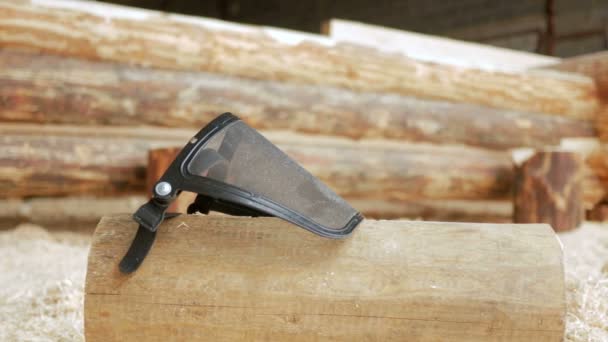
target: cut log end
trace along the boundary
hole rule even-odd
[[[151,190],[162,176],[182,149],[181,147],[164,147],[150,150],[148,153],[148,163],[146,179],[147,190],[151,196]],[[186,213],[189,204],[193,202],[196,196],[196,194],[189,192],[181,192],[171,204],[167,210],[168,212],[179,213]]]
[[[514,223],[548,223],[557,231],[566,231],[578,227],[584,219],[584,209],[582,185],[583,179],[583,161],[576,153],[561,151],[541,151],[536,153],[516,169],[514,187]]]
[[[159,229],[156,243],[142,266],[132,275],[119,274],[117,264],[129,246],[137,227],[130,217],[124,215],[103,218],[93,239],[88,265],[85,302],[85,330],[87,341],[196,339],[302,341],[325,339],[351,341],[366,337],[379,340],[523,340],[546,341],[562,340],[564,327],[564,286],[561,249],[553,231],[546,225],[443,223],[408,221],[364,221],[351,237],[341,240],[322,238],[276,218],[256,218],[186,215],[164,222]]]

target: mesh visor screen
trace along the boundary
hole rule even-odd
[[[192,174],[206,177],[229,184],[264,197],[274,202],[290,209],[326,228],[338,230],[343,228],[357,212],[352,207],[261,135],[241,121],[236,121],[223,128],[213,136],[198,150],[188,166],[188,171]]]

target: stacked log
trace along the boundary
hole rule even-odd
[[[493,149],[506,149],[527,146],[541,148],[548,145],[556,145],[564,137],[592,137],[595,132],[591,121],[538,113],[521,112],[478,105],[427,100],[394,94],[360,93],[334,87],[293,84],[279,81],[256,80],[206,73],[151,69],[127,65],[5,50],[0,50],[0,96],[2,100],[1,121],[89,125],[151,125],[167,127],[201,127],[220,113],[229,109],[255,128],[267,130],[287,130],[311,134],[332,135],[353,138],[382,138],[445,144],[462,144]]]
[[[557,72],[502,71],[423,61],[366,47],[336,42],[326,37],[269,28],[247,26],[97,3],[40,0],[35,2],[11,0],[0,3],[0,123],[4,148],[0,153],[0,188],[6,197],[98,195],[119,196],[149,192],[145,182],[156,177],[146,171],[149,149],[181,146],[193,132],[221,112],[232,111],[253,127],[262,130],[281,148],[349,201],[358,202],[371,216],[394,217],[405,215],[434,219],[502,221],[511,214],[505,208],[514,182],[509,149],[524,147],[540,149],[557,144],[566,137],[595,137],[595,116],[600,107],[596,86],[590,77]],[[608,188],[598,187],[596,177],[586,177],[583,188],[586,207],[592,207]]]
[[[509,197],[512,174],[510,157],[504,153],[459,146],[448,146],[378,141],[353,141],[328,137],[311,138],[292,134],[268,133],[267,137],[284,151],[340,194],[348,198],[373,198],[399,200],[438,199],[504,199]],[[0,156],[0,192],[9,197],[81,195],[92,193],[102,195],[131,194],[145,191],[145,173],[149,149],[166,146],[178,146],[185,143],[196,131],[169,131],[163,136],[154,136],[156,130],[141,129],[91,128],[58,126],[6,125],[0,128],[3,152]]]
[[[564,151],[539,151],[519,166],[515,175],[514,188],[514,223],[549,223],[555,231],[564,231],[571,230],[579,226],[584,218],[583,191],[583,161],[576,153]]]
[[[0,46],[18,48],[84,58],[191,71],[203,71],[263,80],[281,80],[299,84],[329,85],[359,91],[394,93],[422,98],[462,102],[527,112],[538,112],[580,119],[593,119],[598,108],[596,89],[592,80],[581,76],[565,74],[559,76],[536,73],[510,73],[464,68],[419,61],[403,56],[384,53],[366,47],[336,43],[328,38],[276,29],[255,27],[149,11],[130,9],[124,7],[56,0],[39,0],[34,4],[20,0],[10,0],[0,3]]]

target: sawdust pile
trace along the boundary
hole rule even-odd
[[[0,232],[0,341],[34,341],[38,340],[65,341],[83,341],[83,291],[89,235],[80,233],[50,233],[40,227],[29,225],[22,225],[11,231]],[[566,318],[566,341],[608,341],[608,225],[587,224],[578,231],[561,234],[565,255],[568,310]]]

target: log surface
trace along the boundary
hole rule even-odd
[[[546,66],[543,68],[562,71],[579,73],[589,77],[595,81],[600,95],[606,100],[608,100],[608,52],[605,51],[564,59],[559,63]]]
[[[465,147],[399,143],[387,141],[354,141],[325,137],[311,137],[285,133],[268,133],[266,137],[346,199],[418,200],[423,199],[508,199],[512,182],[512,164],[509,153],[501,151],[489,151]],[[148,149],[173,146],[183,146],[195,132],[182,130],[112,128],[21,125],[2,125],[0,131],[0,187],[3,196],[14,197],[51,195],[141,193],[145,190],[145,179]]]
[[[275,29],[234,24],[218,21],[102,4],[61,0],[8,0],[0,3],[0,45],[91,59],[116,61],[165,68],[204,71],[257,79],[282,80],[303,84],[324,84],[360,91],[387,92],[424,98],[479,104],[497,108],[553,114],[582,119],[593,119],[598,108],[595,84],[587,77],[576,75],[553,75],[494,72],[428,63],[397,55],[383,53],[366,47],[336,43],[325,37]]]
[[[92,125],[152,125],[189,128],[204,126],[219,113],[230,110],[257,129],[288,130],[314,134],[343,136],[353,138],[384,138],[447,144],[462,144],[495,149],[557,145],[561,139],[569,137],[590,137],[595,135],[593,122],[537,113],[520,112],[477,105],[418,99],[406,96],[374,93],[360,93],[328,86],[297,85],[279,81],[256,80],[197,72],[186,72],[137,67],[127,65],[5,50],[0,50],[0,120],[6,121]]]
[[[324,33],[337,42],[345,42],[370,46],[386,52],[403,54],[416,59],[445,64],[492,70],[519,71],[560,62],[559,58],[483,44],[396,29],[347,20],[331,19],[323,25]]]
[[[579,226],[584,219],[585,212],[583,201],[583,160],[576,153],[560,151],[540,151],[524,162],[516,171],[514,186],[514,223],[549,223],[556,232],[571,230]]]
[[[339,241],[322,238],[275,218],[242,218],[211,216],[183,216],[167,221],[160,227],[156,242],[142,266],[131,276],[121,275],[116,266],[132,241],[137,225],[126,215],[103,218],[96,231],[89,256],[85,295],[85,332],[87,341],[145,340],[149,341],[210,339],[215,341],[232,340],[300,341],[323,340],[353,341],[368,338],[373,340],[468,341],[560,341],[564,330],[565,298],[561,248],[555,235],[547,225],[508,225],[441,223],[397,221],[364,221],[351,237]]]

